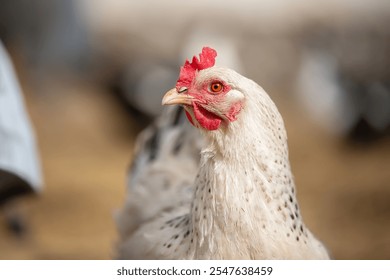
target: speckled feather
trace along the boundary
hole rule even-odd
[[[132,181],[125,206],[119,217],[118,221],[121,237],[119,244],[119,257],[137,259],[328,259],[327,251],[320,241],[315,238],[303,222],[296,197],[295,187],[288,157],[287,138],[282,118],[273,102],[260,86],[230,69],[212,67],[198,72],[193,85],[217,78],[232,87],[225,101],[243,99],[243,106],[236,120],[232,122],[225,120],[219,129],[210,131],[200,128],[204,138],[192,134],[195,129],[185,124],[175,125],[161,120],[170,119],[164,114],[158,124],[147,129],[138,140],[139,146],[148,141],[147,136],[157,132],[160,136],[158,140],[159,154],[151,161],[143,161],[142,168],[134,168],[131,177],[136,178]],[[183,141],[180,153],[174,154],[171,149],[178,140]],[[195,138],[199,139],[199,143],[204,143],[199,159],[196,154]],[[135,161],[139,161],[147,152],[145,144],[138,152]],[[168,186],[166,190],[161,186],[165,179]],[[171,135],[170,139],[164,139],[165,135]],[[175,110],[169,110],[168,114],[173,114]]]

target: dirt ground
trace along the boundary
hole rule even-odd
[[[25,218],[27,229],[25,234],[18,236],[10,233],[5,226],[4,213],[0,214],[0,259],[113,259],[116,232],[113,214],[122,204],[125,193],[126,170],[130,162],[135,137],[140,127],[114,95],[100,86],[70,79],[40,84],[41,92],[32,91],[30,82],[21,75],[28,110],[34,124],[42,158],[45,186],[42,195],[18,203],[15,207]],[[307,116],[293,104],[277,102],[286,122],[289,137],[290,157],[297,185],[298,197],[305,222],[326,245],[335,259],[390,259],[390,146],[387,138],[370,146],[351,146],[344,141],[327,134],[309,120]]]

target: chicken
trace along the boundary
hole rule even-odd
[[[295,187],[289,164],[286,131],[281,117],[276,107],[264,90],[254,82],[229,69],[215,67],[216,50],[204,47],[199,59],[195,56],[190,64],[188,60],[182,68],[175,88],[167,92],[161,101],[165,105],[181,104],[190,123],[197,128],[203,136],[197,136],[193,128],[183,123],[177,109],[165,112],[153,126],[144,131],[138,140],[138,151],[133,166],[126,204],[118,217],[118,225],[121,238],[118,247],[119,258],[143,259],[328,259],[329,255],[322,243],[316,239],[303,222],[295,195]],[[199,145],[203,145],[199,157]]]
[[[299,63],[295,68],[296,78],[296,96],[304,109],[317,126],[338,137],[351,142],[347,144],[375,144],[377,140],[390,136],[390,58],[389,54],[390,44],[388,28],[390,17],[377,16],[366,14],[371,19],[370,23],[362,22],[359,17],[355,14],[347,21],[335,23],[326,22],[305,27],[302,34],[304,39],[300,48]]]

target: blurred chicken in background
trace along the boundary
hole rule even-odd
[[[34,86],[35,95],[43,95],[45,83],[56,78],[61,79],[65,72],[75,76],[82,75],[88,66],[88,44],[85,27],[73,1],[62,0],[48,1],[40,0],[32,2],[23,0],[10,1],[5,0],[1,2],[0,17],[0,38],[9,49],[22,59],[28,79]],[[1,171],[0,202],[4,207],[7,222],[13,231],[20,232],[27,226],[23,211],[23,201],[14,203],[12,197],[19,197],[20,194],[41,192],[42,180],[40,172],[41,167],[35,144],[34,134],[27,114],[24,107],[23,96],[10,59],[3,48],[0,60],[2,69],[0,73],[1,77],[0,116],[0,167],[8,171]]]
[[[321,26],[311,27],[306,34],[307,39],[302,56],[302,61],[298,73],[298,86],[297,93],[300,100],[311,115],[327,130],[342,137],[347,137],[354,141],[365,142],[389,135],[390,128],[390,34],[387,28],[388,22],[384,22],[379,26],[380,20],[374,24],[357,24],[330,26]]]
[[[0,206],[7,216],[8,226],[16,233],[21,233],[25,227],[23,218],[17,209],[17,204],[15,204],[15,198],[32,193],[39,193],[42,188],[42,182],[40,162],[35,141],[35,136],[27,113],[24,106],[24,101],[21,90],[10,59],[6,51],[0,41]]]

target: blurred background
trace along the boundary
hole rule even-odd
[[[0,209],[0,259],[109,259],[114,257],[116,231],[113,215],[124,201],[127,169],[131,161],[135,137],[161,111],[161,96],[175,84],[179,70],[185,59],[199,53],[205,44],[218,50],[217,65],[230,67],[259,83],[271,96],[283,115],[289,136],[290,157],[303,216],[309,227],[327,246],[335,259],[390,259],[390,2],[386,0],[323,0],[319,1],[297,0],[189,1],[73,0],[2,0],[0,4],[0,38],[12,60],[23,95],[25,106],[35,133],[43,177],[42,191],[33,196],[15,197],[4,202]]]

